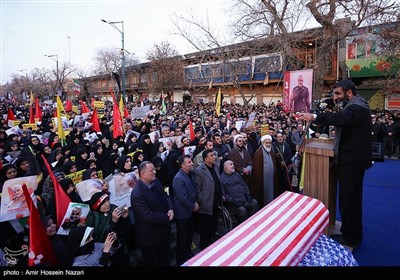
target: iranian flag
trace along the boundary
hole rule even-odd
[[[75,79],[73,79],[73,81],[72,90],[73,90],[75,94],[80,94],[80,84],[79,80]]]

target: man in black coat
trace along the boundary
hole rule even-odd
[[[341,235],[331,235],[331,238],[340,243],[352,247],[358,247],[362,239],[362,203],[363,181],[365,170],[371,167],[372,163],[372,137],[371,133],[372,127],[371,114],[366,100],[357,93],[354,82],[348,80],[341,80],[333,86],[333,97],[336,103],[343,102],[344,106],[342,110],[335,113],[327,112],[316,115],[307,113],[301,114],[301,118],[308,121],[314,120],[317,123],[327,125],[334,125],[337,127],[335,151],[335,156],[337,165],[339,188],[339,205],[340,215],[342,219]]]
[[[148,161],[143,161],[138,168],[140,178],[131,193],[131,206],[133,210],[135,221],[135,235],[137,244],[140,246],[143,258],[142,266],[169,266],[170,260],[169,247],[170,249],[170,222],[174,219],[174,214],[172,202],[164,190],[160,182],[156,177],[156,172],[153,164]]]
[[[272,144],[277,160],[278,185],[279,191],[279,195],[286,191],[291,191],[292,189],[290,183],[288,171],[288,166],[291,164],[291,160],[293,156],[292,150],[289,144],[284,141],[284,137],[282,133],[278,132],[276,136],[277,141]]]

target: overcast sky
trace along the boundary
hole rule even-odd
[[[183,15],[191,10],[200,17],[205,17],[207,13],[211,23],[222,29],[228,20],[226,11],[232,2],[228,0],[193,0],[189,1],[179,0],[142,0],[108,1],[80,0],[64,1],[60,0],[44,1],[27,0],[23,1],[13,0],[0,0],[1,38],[1,70],[0,77],[2,85],[11,80],[10,75],[14,73],[25,75],[25,70],[29,72],[35,68],[55,69],[56,61],[44,56],[57,54],[60,66],[64,61],[69,61],[81,69],[89,69],[93,66],[96,50],[100,48],[121,48],[121,34],[110,25],[101,21],[103,19],[110,21],[124,21],[125,49],[138,57],[140,61],[145,61],[145,54],[156,43],[167,40],[182,54],[189,53],[195,51],[180,35],[173,35],[176,31],[170,19],[175,14]],[[116,24],[121,29],[122,25]]]

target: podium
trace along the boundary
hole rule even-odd
[[[336,203],[337,189],[336,172],[333,164],[334,156],[334,139],[326,139],[312,138],[310,139],[306,139],[304,150],[305,161],[303,194],[320,200],[329,210],[329,225],[335,226],[336,216]]]

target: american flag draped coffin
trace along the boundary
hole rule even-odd
[[[329,214],[328,210],[323,203],[316,199],[303,195],[291,192],[285,192],[254,215],[214,243],[186,262],[183,266],[296,266],[302,259],[315,242],[322,234],[329,221]]]

